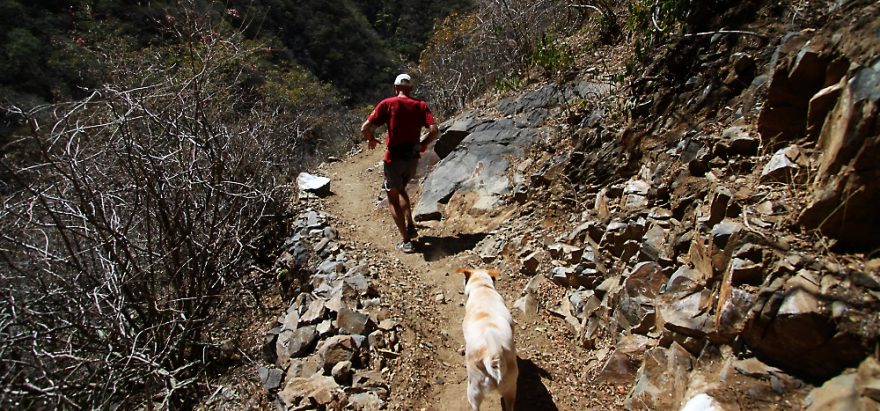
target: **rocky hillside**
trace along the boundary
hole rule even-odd
[[[652,63],[630,82],[609,81],[616,49],[601,50],[582,57],[578,74],[557,82],[535,81],[526,90],[482,99],[441,125],[442,136],[423,162],[415,214],[423,229],[456,234],[456,248],[437,251],[445,256],[468,250],[472,263],[499,267],[520,290],[507,300],[519,318],[539,318],[539,324],[562,324],[571,337],[548,354],[574,360],[593,391],[576,393],[584,403],[599,391],[606,407],[633,409],[744,410],[748,409],[873,410],[880,406],[880,363],[876,360],[880,331],[880,258],[878,254],[878,148],[880,144],[880,5],[865,0],[806,6],[799,30],[780,22],[777,4],[747,1],[714,20],[723,29],[684,36],[658,51]],[[388,268],[375,257],[362,262],[351,255],[369,244],[345,243],[327,223],[332,217],[315,211],[304,213],[276,268],[287,285],[300,293],[268,334],[260,377],[271,399],[288,408],[396,409],[394,390],[413,394],[438,392],[401,378],[407,363],[448,367],[441,348],[411,335],[428,326],[446,346],[458,325],[419,325],[419,319],[390,320],[400,316],[377,291],[411,283],[403,278],[381,278]],[[419,302],[422,321],[433,322],[432,310],[450,299],[442,293]],[[531,350],[536,334],[522,326],[521,357]],[[578,410],[578,398],[558,402]],[[367,278],[392,282],[373,288]],[[440,256],[423,250],[428,265]],[[553,375],[567,382],[572,375]]]
[[[446,122],[436,151],[440,161],[424,180],[416,219],[454,221],[514,207],[517,216],[486,229],[492,232],[475,250],[486,264],[506,266],[523,276],[544,276],[567,291],[563,301],[546,301],[529,286],[516,306],[533,310],[539,305],[569,322],[586,351],[603,365],[599,380],[633,384],[625,404],[632,409],[676,409],[699,393],[708,394],[721,410],[776,405],[784,408],[837,409],[874,409],[880,399],[874,387],[879,370],[875,357],[880,323],[880,261],[877,257],[877,160],[880,51],[878,6],[869,2],[842,2],[814,12],[812,26],[792,33],[773,23],[773,5],[746,4],[721,19],[740,23],[738,30],[721,30],[683,39],[660,53],[653,64],[629,86],[604,86],[590,73],[569,82],[537,85],[533,91],[477,107]],[[613,104],[613,94],[632,92],[624,107]]]

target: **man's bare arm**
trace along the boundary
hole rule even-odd
[[[430,125],[429,130],[426,137],[422,138],[420,142],[420,151],[422,152],[426,151],[428,147],[439,135],[439,131],[436,125]]]
[[[368,142],[368,149],[374,149],[379,142],[375,137],[376,125],[369,122],[370,121],[365,121],[361,127],[361,131],[363,135]]]

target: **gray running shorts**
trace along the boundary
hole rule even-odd
[[[415,176],[419,159],[419,157],[409,159],[393,159],[391,163],[384,163],[384,176],[385,178],[383,187],[386,192],[393,188],[403,191],[410,180]]]

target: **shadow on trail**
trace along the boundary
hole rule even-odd
[[[543,378],[552,379],[550,374],[530,360],[517,358],[519,373],[517,384],[517,395],[515,407],[518,410],[543,410],[558,411],[551,395],[541,380]]]
[[[481,240],[488,235],[485,233],[478,233],[474,234],[461,234],[450,237],[441,237],[429,236],[419,237],[415,242],[415,248],[417,252],[421,253],[426,261],[436,261],[448,256],[451,256],[474,248]]]

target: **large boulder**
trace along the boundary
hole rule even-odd
[[[643,363],[638,372],[637,380],[624,404],[626,410],[666,410],[677,409],[683,400],[688,386],[689,372],[693,367],[695,359],[690,353],[677,343],[673,343],[668,349],[660,347],[650,349],[645,354]]]
[[[819,279],[815,273],[802,269],[797,275],[786,281],[782,290],[760,295],[752,307],[753,315],[741,334],[745,342],[760,358],[793,374],[807,379],[820,380],[830,378],[848,367],[857,365],[868,353],[858,337],[837,329],[820,298]]]
[[[799,217],[799,223],[810,229],[818,229],[824,234],[836,239],[846,248],[860,250],[872,250],[880,246],[880,215],[876,211],[876,206],[880,200],[880,168],[875,164],[880,156],[880,59],[875,59],[871,66],[860,68],[847,82],[835,107],[824,124],[818,144],[822,154],[818,172],[814,181],[814,192],[812,200]]]
[[[654,300],[668,279],[658,264],[651,262],[643,262],[635,266],[624,282],[622,296],[617,311],[617,316],[620,323],[633,332],[644,334],[648,332],[655,322],[655,313]]]
[[[418,221],[422,221],[441,218],[443,207],[457,191],[477,193],[473,208],[486,211],[499,204],[503,196],[510,193],[513,185],[507,175],[510,164],[510,159],[522,156],[525,150],[537,137],[537,131],[529,129],[517,129],[510,120],[500,120],[480,125],[460,143],[459,147],[438,163],[434,169],[428,174],[423,184],[421,196],[413,211],[414,218]]]

